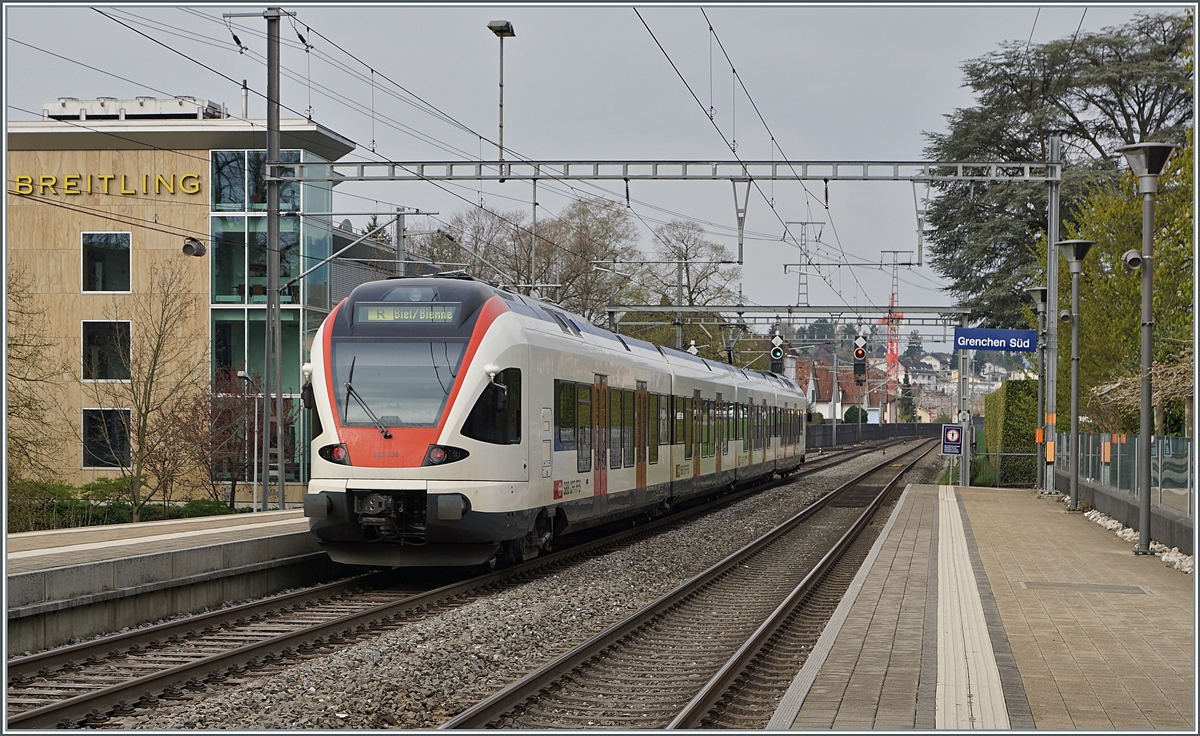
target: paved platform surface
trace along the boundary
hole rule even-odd
[[[1050,497],[1024,490],[909,485],[853,585],[776,712],[768,728],[812,730],[919,729],[1195,731],[1195,577],[1166,566],[1156,556],[1135,556],[1131,545]]]
[[[194,548],[214,544],[308,531],[308,522],[300,508],[265,512],[235,514],[133,524],[108,525],[10,534],[7,538],[6,572],[10,574]]]

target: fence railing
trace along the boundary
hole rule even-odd
[[[972,485],[995,487],[1033,487],[1036,483],[1038,453],[998,452],[992,453],[976,451],[972,453],[970,467],[972,478]]]
[[[1196,478],[1193,437],[1152,437],[1150,467],[1151,503],[1175,510],[1194,519]],[[1079,478],[1127,492],[1136,497],[1139,468],[1139,435],[1080,433],[1079,438]],[[1055,464],[1060,472],[1069,469],[1069,433],[1059,433],[1055,448]]]
[[[912,437],[935,437],[941,434],[941,425],[924,423],[850,424],[839,422],[836,428],[837,445],[843,445],[872,440]],[[830,423],[806,425],[806,447],[810,448],[829,447],[834,445],[833,436],[834,426]]]

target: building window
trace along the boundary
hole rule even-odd
[[[233,151],[212,151],[210,184],[212,200],[211,205],[213,212],[246,211],[246,168],[245,151],[237,150]]]
[[[83,292],[130,292],[130,260],[131,232],[84,232],[82,236],[83,270]]]
[[[248,210],[264,213],[267,209],[266,186],[266,150],[252,150],[247,152],[247,160],[249,195],[250,205]],[[300,185],[295,182],[283,182],[280,186],[280,212],[300,211]],[[280,162],[295,164],[300,163],[300,150],[280,150]],[[295,176],[295,167],[280,167],[280,176]]]
[[[238,217],[212,217],[211,222],[211,252],[209,256],[212,278],[212,299],[214,303],[246,303],[246,218]],[[262,291],[265,300],[265,285]],[[263,270],[265,284],[265,264]]]
[[[126,380],[130,378],[131,336],[131,323],[127,321],[84,321],[82,325],[83,347],[83,362],[82,375],[84,380]]]
[[[129,467],[130,451],[128,440],[128,426],[130,411],[126,409],[83,409],[83,467],[88,468],[100,468]]]

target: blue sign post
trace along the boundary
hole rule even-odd
[[[1037,334],[1035,330],[988,329],[967,328],[955,328],[954,347],[959,350],[983,350],[1029,352],[1035,352],[1037,348]]]
[[[946,455],[961,456],[963,453],[963,427],[958,425],[942,425],[942,443],[940,455]]]

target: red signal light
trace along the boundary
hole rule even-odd
[[[865,349],[861,348],[856,348],[853,353],[854,359],[860,361],[865,359]]]

